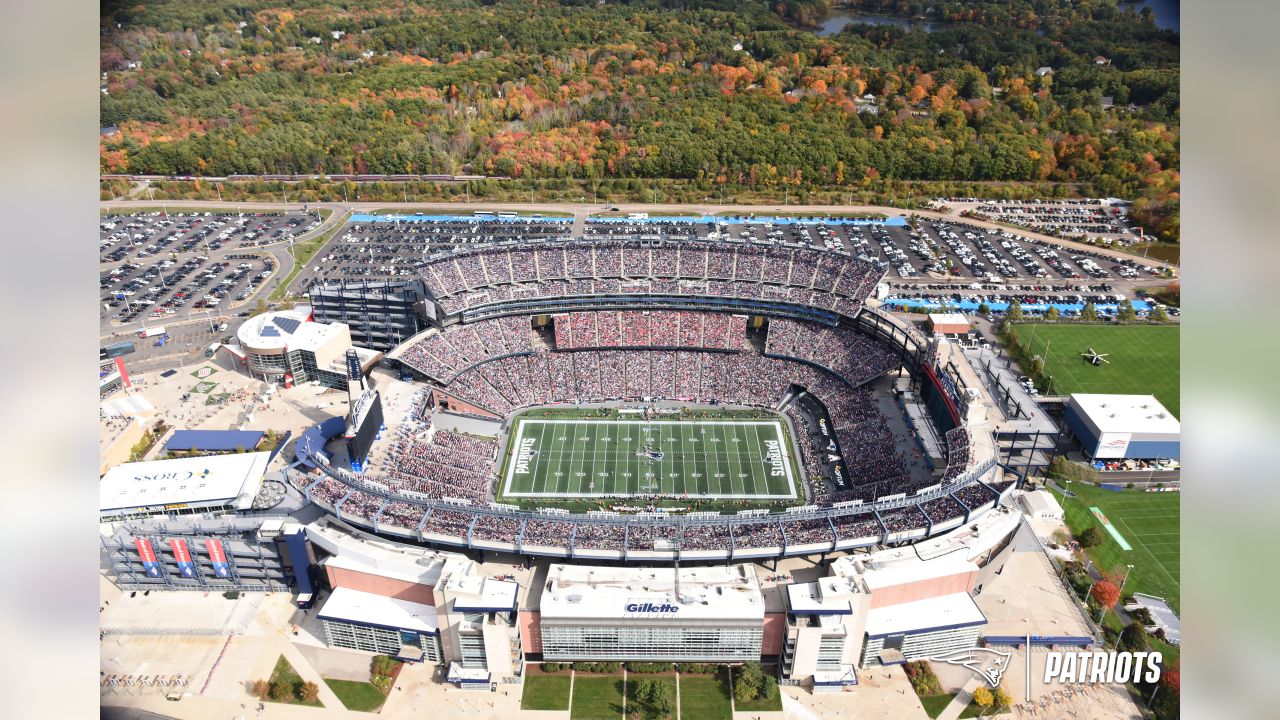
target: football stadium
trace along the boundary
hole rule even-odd
[[[975,598],[1014,555],[1037,545],[1011,539],[1027,527],[1010,501],[1024,480],[1051,461],[1058,429],[989,351],[928,339],[911,323],[882,310],[875,298],[886,267],[868,254],[801,240],[808,227],[877,220],[795,220],[792,236],[749,240],[720,229],[719,220],[665,218],[629,225],[598,223],[579,236],[536,230],[537,221],[420,216],[411,221],[445,238],[516,222],[533,228],[519,237],[491,234],[418,258],[413,321],[398,293],[377,321],[326,317],[365,337],[394,335],[376,327],[422,327],[395,342],[372,374],[348,356],[349,413],[316,423],[296,437],[283,477],[303,504],[289,514],[171,517],[128,517],[102,539],[114,575],[122,588],[219,591],[292,587],[300,606],[318,608],[301,626],[328,645],[447,665],[448,682],[484,691],[523,680],[526,663],[561,660],[767,662],[775,675],[823,692],[857,685],[857,670],[976,646],[989,625]],[[1090,647],[1095,638],[1069,614],[1040,628],[1054,643]],[[225,549],[213,566],[199,548]],[[1002,624],[991,629],[992,643],[1010,634]]]
[[[597,222],[581,237],[531,232],[524,238],[465,243],[425,257],[418,268],[430,327],[395,346],[386,356],[417,387],[409,412],[388,419],[382,447],[353,471],[320,457],[293,481],[309,500],[351,523],[385,535],[430,544],[564,557],[671,560],[782,556],[909,542],[952,529],[999,504],[1018,478],[997,479],[994,442],[966,428],[971,385],[914,328],[868,305],[886,270],[873,257],[781,240],[749,241],[697,226],[697,219],[655,218],[641,226]],[[459,224],[459,218],[414,218],[415,223]]]

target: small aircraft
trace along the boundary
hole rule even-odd
[[[1110,361],[1106,359],[1109,354],[1104,353],[1102,354],[1097,353],[1092,347],[1089,347],[1087,352],[1081,354],[1082,359],[1095,366],[1100,366],[1104,363],[1109,363]]]

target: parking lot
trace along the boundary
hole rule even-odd
[[[372,220],[368,216],[356,215],[315,256],[294,282],[291,293],[301,294],[317,283],[341,280],[406,280],[415,276],[415,267],[425,255],[471,244],[531,239],[568,238],[572,225],[569,218],[433,216],[384,216],[388,219]]]
[[[1061,237],[1093,239],[1103,247],[1122,247],[1140,242],[1139,233],[1127,216],[1127,203],[1095,198],[1048,200],[992,200],[972,198],[935,199],[935,203],[958,208],[975,214],[978,218],[1024,227],[1034,231]]]
[[[249,300],[276,271],[276,260],[267,250],[254,249],[266,244],[286,242],[318,226],[318,215],[271,215],[159,214],[103,216],[100,225],[100,284],[103,326],[151,321],[160,322],[171,316],[203,310],[223,311]]]
[[[990,228],[959,218],[920,218],[910,225],[901,216],[884,221],[844,217],[793,217],[744,214],[732,216],[648,216],[607,213],[570,218],[479,212],[472,215],[354,215],[315,256],[290,287],[291,294],[303,294],[315,283],[347,279],[402,280],[413,278],[424,255],[471,244],[571,237],[677,241],[704,238],[769,245],[805,246],[848,254],[884,264],[892,298],[923,300],[928,303],[1002,306],[1015,300],[1026,306],[1055,304],[1064,315],[1076,314],[1084,303],[1093,302],[1103,314],[1112,313],[1121,298],[1133,299],[1140,312],[1146,311],[1138,289],[1160,285],[1166,266],[1110,251],[1062,244],[1011,229]]]

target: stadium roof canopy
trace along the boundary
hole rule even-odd
[[[111,514],[125,510],[143,512],[192,507],[230,505],[238,509],[249,508],[261,485],[271,455],[268,451],[251,453],[126,463],[109,470],[100,481],[100,513]]]
[[[255,449],[265,434],[261,431],[241,430],[177,430],[165,445],[165,451],[233,451],[240,447],[246,450]]]
[[[1097,429],[1101,433],[1155,433],[1178,434],[1180,430],[1180,423],[1153,395],[1077,394],[1070,395],[1072,401]]]

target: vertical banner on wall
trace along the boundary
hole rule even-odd
[[[123,357],[116,357],[114,360],[115,365],[121,376],[123,387],[127,388],[131,388],[132,386],[131,380],[125,367]]]
[[[189,549],[185,540],[181,539],[170,539],[169,544],[178,566],[181,577],[188,578],[194,578],[196,574],[195,564],[192,559]]]
[[[206,539],[204,543],[215,574],[218,578],[228,578],[230,574],[228,561],[220,541],[215,539]]]
[[[146,538],[135,538],[135,542],[145,573],[149,577],[161,578],[162,570],[155,553],[150,540]]]

